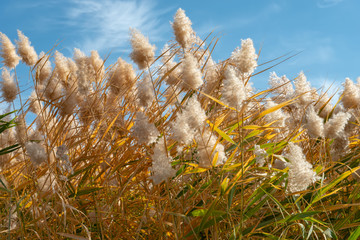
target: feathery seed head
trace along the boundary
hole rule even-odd
[[[64,144],[58,147],[57,148],[56,153],[56,157],[59,158],[58,167],[60,169],[61,173],[65,173],[67,171],[73,174],[73,169],[72,164],[70,161],[68,153],[68,149],[66,145]]]
[[[191,26],[192,24],[189,18],[185,15],[185,11],[183,9],[179,8],[176,13],[174,17],[174,22],[172,23],[172,27],[174,31],[176,41],[180,44],[181,47],[186,48],[187,48],[192,44],[194,32]]]
[[[307,110],[306,115],[306,122],[305,127],[308,131],[309,136],[315,138],[321,137],[324,137],[324,124],[323,120],[315,111],[314,107],[311,105],[310,105]]]
[[[151,106],[151,105],[155,99],[155,96],[152,82],[151,81],[150,77],[147,73],[142,80],[143,81],[138,82],[137,96],[140,101],[140,105],[143,107],[147,107]]]
[[[130,29],[130,31],[131,39],[130,39],[133,51],[131,52],[130,56],[133,61],[137,64],[140,70],[144,69],[151,65],[154,60],[155,52],[155,45],[150,44],[148,39],[137,30],[135,29]]]
[[[43,107],[36,92],[37,91],[33,91],[30,96],[29,99],[29,110],[34,113],[38,115],[40,114]]]
[[[37,54],[33,46],[31,46],[31,43],[27,37],[19,30],[17,30],[19,40],[17,42],[16,40],[18,54],[21,56],[23,62],[29,66],[33,66],[37,62],[38,58]]]
[[[278,128],[274,130],[277,132],[283,131],[283,127],[284,129],[286,127],[286,123],[285,123],[288,118],[288,115],[284,113],[282,109],[280,108],[265,115],[265,119],[267,123],[275,122],[272,125],[272,126]],[[267,98],[267,102],[265,106],[266,109],[269,109],[278,105],[271,100]]]
[[[263,166],[266,162],[267,152],[258,145],[255,145],[254,147],[254,151],[256,163],[260,166]]]
[[[135,123],[132,130],[132,134],[134,137],[138,139],[138,143],[141,144],[145,144],[149,145],[155,142],[160,134],[159,132],[153,123],[149,123],[147,116],[142,112],[137,112],[136,114],[136,118]]]
[[[299,75],[295,80],[294,82],[295,88],[295,92],[296,96],[300,96],[299,99],[300,106],[301,105],[305,106],[312,102],[316,100],[316,99],[313,98],[313,92],[312,94],[313,89],[311,87],[310,82],[308,82],[306,77],[304,73],[301,71]]]
[[[209,58],[206,67],[206,78],[206,82],[204,88],[204,92],[211,95],[212,92],[218,87],[219,79],[218,69],[215,61],[210,57]]]
[[[325,136],[328,138],[343,138],[345,135],[345,127],[351,117],[351,114],[348,112],[339,112],[332,116],[325,124]]]
[[[44,52],[41,52],[39,55],[39,59],[40,59],[39,63],[37,65],[37,85],[45,85],[47,80],[48,80],[51,75],[52,71],[51,63],[47,55],[46,56]]]
[[[67,58],[63,56],[63,54],[57,51],[56,50],[54,55],[55,57],[55,72],[57,73],[58,77],[60,80],[65,82],[69,75],[70,71]]]
[[[359,106],[360,102],[360,87],[353,83],[353,81],[348,78],[346,78],[344,85],[343,83],[344,88],[343,92],[343,96],[341,100],[343,105],[346,109],[355,108]]]
[[[282,77],[278,77],[275,72],[271,72],[270,74],[269,83],[272,89],[274,89],[274,92],[278,94],[276,98],[280,101],[285,101],[291,98],[293,95],[295,91],[292,84],[288,78],[284,75]]]
[[[102,78],[105,72],[104,65],[104,60],[102,59],[97,51],[93,50],[92,52],[91,50],[91,56],[89,57],[89,61],[92,66],[94,69],[97,77],[100,79]]]
[[[176,121],[171,124],[172,138],[177,141],[183,144],[187,145],[191,143],[195,135],[195,130],[190,127],[187,121],[186,115],[179,113],[177,115]]]
[[[156,185],[160,183],[165,180],[167,180],[175,176],[176,172],[172,167],[171,164],[172,158],[167,156],[165,149],[164,143],[161,140],[160,142],[156,144],[154,150],[154,154],[151,156],[152,160],[152,166],[149,170],[154,174],[151,176],[151,180],[152,178],[154,184]]]
[[[200,129],[207,117],[198,100],[193,95],[188,101],[186,105],[182,111],[177,112],[176,116],[176,120],[171,125],[173,135],[173,139],[177,141],[186,145],[190,144],[194,137],[196,132]]]
[[[252,74],[257,66],[257,60],[256,62],[257,56],[253,43],[252,39],[249,38],[244,40],[242,38],[241,43],[241,49],[237,48],[232,54],[230,58],[231,63],[239,69],[242,73],[251,74]]]
[[[78,79],[77,77],[78,90],[79,94],[83,95],[84,96],[89,95],[92,90],[93,90],[92,86],[92,82],[96,82],[96,73],[93,67],[90,63],[89,58],[80,50],[76,48],[74,50],[74,56],[73,58],[75,61],[78,69],[77,72]]]
[[[44,138],[43,134],[39,131],[35,130],[31,127],[30,129],[29,127],[29,135],[28,133],[29,138],[28,136],[29,141],[37,141],[39,142],[44,140]]]
[[[288,146],[288,153],[284,156],[290,161],[287,165],[289,168],[288,186],[291,193],[299,191],[303,191],[307,189],[309,185],[313,183],[318,180],[315,173],[312,168],[312,165],[307,161],[305,156],[300,146],[294,144],[294,143],[290,142]]]
[[[232,67],[228,67],[225,71],[225,74],[223,82],[223,86],[221,90],[222,96],[222,101],[226,104],[233,108],[240,109],[244,100],[246,100],[246,90],[243,81],[238,78],[235,71]]]
[[[76,92],[66,91],[66,96],[65,94],[64,99],[61,103],[61,108],[60,106],[61,111],[61,115],[64,116],[73,114],[78,103],[78,100]]]
[[[16,134],[16,138],[18,142],[22,145],[24,145],[27,140],[27,128],[24,114],[21,114],[16,117],[16,128],[15,126]]]
[[[198,153],[199,161],[199,166],[202,167],[210,167],[214,157],[217,152],[218,154],[217,165],[220,165],[225,163],[226,162],[226,158],[224,150],[224,146],[221,143],[217,142],[217,138],[213,133],[206,130],[205,130],[203,134],[199,133],[196,136],[196,141],[198,145],[197,149]]]
[[[162,56],[161,60],[163,63],[163,65],[160,70],[160,75],[164,77],[166,74],[167,76],[165,79],[166,83],[169,85],[176,85],[179,81],[179,76],[181,73],[180,68],[175,66],[178,64],[173,60],[173,58],[170,53],[169,48],[169,47],[166,43],[162,52],[163,56]]]
[[[132,89],[136,81],[136,75],[134,70],[131,64],[128,63],[121,58],[119,57],[117,61],[117,65],[112,70],[109,75],[109,79],[110,89],[115,95],[118,95],[130,89]]]
[[[46,161],[47,157],[47,156],[46,152],[44,148],[41,144],[34,142],[26,142],[25,146],[27,154],[28,154],[32,163],[36,166]]]
[[[2,63],[3,62],[5,66],[11,69],[16,67],[18,65],[21,58],[16,54],[16,49],[15,47],[7,36],[1,32],[0,33],[0,37],[1,49],[0,54],[3,59]]]
[[[195,129],[196,128],[200,128],[203,124],[205,121],[207,117],[203,108],[202,108],[200,103],[195,96],[192,96],[188,101],[183,111],[183,115],[184,113],[188,120],[188,122],[190,127]]]
[[[188,90],[192,89],[196,89],[198,88],[203,84],[202,75],[200,68],[198,67],[198,63],[196,59],[192,54],[188,53],[187,55],[186,53],[182,63],[182,75],[183,85],[182,83],[183,88]]]
[[[55,76],[53,76],[49,79],[44,92],[45,93],[45,97],[50,100],[55,102],[59,100],[62,97],[63,93],[63,86],[60,80]]]
[[[9,102],[9,103],[16,99],[18,93],[18,89],[13,77],[10,73],[8,69],[4,68],[3,68],[1,76],[2,81],[1,82],[1,87],[2,97],[3,97],[5,101]]]
[[[318,101],[315,107],[316,107],[317,112],[318,111],[322,110],[321,111],[319,114],[322,118],[327,118],[332,110],[333,108],[332,104],[330,103],[330,99],[326,92],[325,94],[324,94],[321,96],[320,96]]]

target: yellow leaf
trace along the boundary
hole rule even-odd
[[[231,136],[228,135],[224,132],[215,126],[208,120],[207,121],[207,122],[213,130],[214,130],[223,138],[229,142],[233,144],[237,144],[229,137]]]
[[[200,93],[206,96],[214,101],[219,104],[223,106],[232,110],[237,111],[236,109],[229,106],[217,99],[209,95],[204,93],[205,92],[199,91]]]
[[[265,110],[255,117],[252,121],[254,121],[260,118],[265,116],[266,115],[282,108],[290,104],[296,100],[299,96],[298,97],[291,99],[282,103],[276,105],[272,107]]]
[[[214,155],[214,157],[212,161],[212,166],[215,167],[218,160],[218,156],[219,154],[217,151]]]

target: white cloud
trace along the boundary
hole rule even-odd
[[[317,6],[320,8],[326,8],[333,7],[340,3],[344,1],[345,0],[318,0],[317,2]]]
[[[334,52],[335,52],[332,46],[330,45],[323,45],[325,46],[318,44],[320,45],[315,46],[311,54],[311,56],[315,59],[313,60],[321,63],[325,63],[329,62],[334,59]]]
[[[256,23],[260,23],[264,21],[275,14],[280,13],[283,9],[282,5],[278,3],[270,3],[260,7],[258,11],[254,12],[248,12],[244,15],[234,15],[224,16],[223,20],[220,23],[220,19],[216,19],[216,23],[213,22],[213,18],[210,17],[206,22],[201,22],[199,26],[195,29],[198,34],[202,35],[210,33],[212,30],[221,31],[225,30],[226,32],[235,31],[240,28],[247,27]]]
[[[329,37],[315,31],[303,31],[296,34],[289,36],[283,36],[279,37],[279,43],[278,48],[302,52],[297,58],[297,62],[293,64],[299,64],[303,60],[302,64],[308,66],[311,64],[327,64],[334,61],[336,58],[336,52],[334,48],[333,40]]]
[[[148,1],[144,0],[136,1],[127,1],[105,0],[100,1],[94,0],[70,0],[69,5],[65,10],[65,23],[78,31],[77,44],[80,49],[86,52],[93,50],[103,51],[102,50],[118,52],[123,51],[128,42],[128,33],[130,27],[140,30],[145,36],[149,36],[150,42],[156,41],[160,39],[162,30],[164,26],[159,19],[164,12],[155,10],[155,6],[154,1]]]

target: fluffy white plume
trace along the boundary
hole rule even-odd
[[[293,193],[294,192],[303,191],[307,189],[309,185],[317,181],[316,173],[314,172],[310,163],[306,161],[306,158],[300,146],[296,145],[293,143],[289,143],[288,148],[288,153],[284,156],[290,161],[287,165],[289,168],[288,187],[289,192]]]
[[[30,159],[34,165],[38,165],[46,161],[47,157],[47,156],[46,152],[44,148],[41,144],[34,142],[27,142],[25,145],[26,151],[30,158]]]
[[[142,81],[138,82],[137,95],[140,102],[140,105],[144,107],[148,107],[151,106],[151,105],[155,99],[154,89],[149,75],[145,75]]]
[[[176,141],[186,144],[184,145],[190,144],[196,133],[202,125],[206,119],[206,115],[200,104],[196,98],[197,97],[193,97],[188,100],[186,105],[182,111],[177,113],[176,121],[172,125],[172,129],[173,137]]]
[[[356,85],[353,82],[353,81],[348,78],[346,78],[344,85],[343,83],[344,88],[343,92],[343,96],[341,100],[342,102],[344,107],[348,109],[349,108],[355,108],[359,106],[360,102],[360,88]]]
[[[144,69],[151,65],[154,60],[155,52],[155,46],[150,44],[148,39],[137,30],[135,29],[131,29],[130,31],[131,39],[132,51],[130,55],[131,59],[137,64],[140,70]]]
[[[268,155],[267,152],[258,145],[255,145],[254,147],[254,151],[256,163],[260,166],[262,166],[266,163],[266,159]]]
[[[166,180],[175,176],[176,171],[172,168],[171,164],[172,158],[167,156],[165,149],[164,143],[161,141],[160,142],[156,144],[154,149],[154,153],[152,156],[152,160],[153,160],[151,169],[150,170],[152,173],[151,179],[152,179],[154,184],[158,184],[165,180]]]
[[[193,30],[191,26],[192,24],[189,18],[185,15],[185,11],[183,9],[179,8],[176,13],[174,17],[174,22],[172,23],[172,27],[174,31],[176,41],[184,48],[186,48],[190,46],[193,40],[193,34],[194,34]]]
[[[325,124],[325,136],[328,138],[343,138],[345,135],[345,127],[351,117],[351,114],[347,112],[340,112],[332,116],[332,118],[328,120]]]
[[[15,82],[13,77],[10,73],[6,68],[3,68],[1,76],[2,81],[0,82],[2,95],[5,101],[9,102],[9,103],[16,99],[18,93],[18,89]]]
[[[253,43],[252,39],[248,38],[249,39],[241,40],[241,49],[237,48],[232,54],[230,59],[231,63],[237,67],[242,73],[251,74],[253,73],[257,65],[257,60],[256,62],[257,56]]]
[[[320,137],[324,137],[324,121],[315,111],[313,106],[312,105],[307,109],[306,114],[306,122],[305,127],[308,131],[309,136],[315,138]]]
[[[133,129],[133,136],[138,139],[138,143],[141,144],[150,144],[156,142],[157,138],[160,134],[159,132],[153,123],[149,123],[147,116],[142,112],[137,112],[136,117],[135,123]]]
[[[224,146],[220,143],[217,142],[217,137],[209,131],[205,130],[203,134],[200,134],[196,135],[196,141],[198,145],[197,149],[198,153],[199,161],[199,166],[202,167],[210,167],[216,153],[218,153],[218,156],[216,165],[220,165],[225,163],[226,162],[226,158],[224,150]]]
[[[225,77],[223,81],[223,86],[221,91],[222,95],[222,101],[226,104],[233,108],[240,109],[244,100],[246,100],[246,90],[243,81],[238,78],[237,77],[234,69],[230,67],[228,67],[225,72]]]
[[[34,49],[31,45],[31,43],[27,37],[19,30],[17,30],[19,40],[17,41],[16,41],[18,53],[21,57],[24,63],[25,62],[28,66],[32,66],[37,62],[38,58],[37,54]]]
[[[182,85],[184,89],[196,89],[200,87],[203,84],[202,75],[196,59],[192,54],[186,54],[183,60],[182,65],[182,75],[183,85]]]

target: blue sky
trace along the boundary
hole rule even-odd
[[[94,49],[99,51],[101,56],[111,55],[109,61],[113,62],[117,57],[128,58],[129,52],[128,29],[133,26],[149,37],[151,43],[156,44],[158,54],[165,42],[173,38],[170,22],[179,7],[183,8],[193,23],[193,28],[201,38],[213,30],[215,35],[221,39],[213,55],[216,61],[228,58],[233,50],[240,45],[241,39],[252,38],[257,50],[262,47],[259,63],[265,62],[290,52],[302,52],[298,55],[272,69],[279,75],[285,74],[292,80],[302,69],[314,87],[328,86],[334,82],[337,87],[348,77],[355,81],[360,74],[359,68],[360,38],[358,13],[360,9],[360,1],[352,0],[304,0],[300,1],[272,0],[237,1],[201,0],[196,1],[184,0],[180,1],[150,0],[127,1],[117,0],[18,0],[14,1],[2,0],[0,11],[0,31],[4,33],[13,41],[17,38],[16,29],[23,31],[30,39],[37,52],[50,50],[56,43],[60,43],[56,49],[68,56],[72,56],[72,50],[75,46],[86,52]],[[268,71],[253,79],[255,88],[263,89],[267,88]],[[28,73],[19,76],[21,82],[25,87],[30,82]]]

